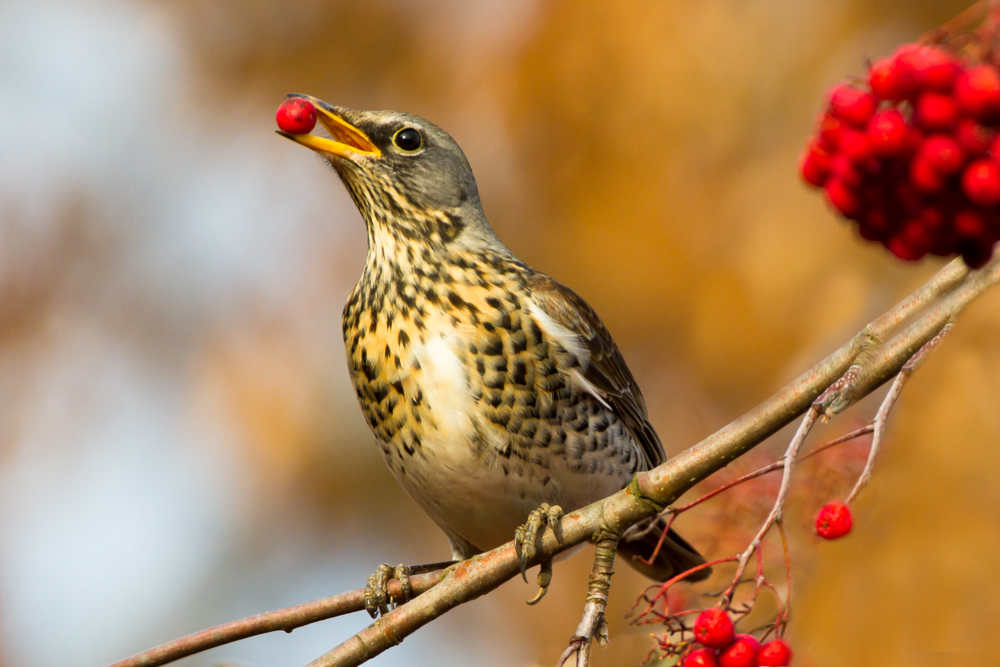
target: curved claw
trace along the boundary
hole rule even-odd
[[[519,557],[520,566],[520,570],[525,583],[529,583],[526,575],[528,558],[525,552],[525,537],[527,530],[527,524],[518,527],[515,532],[515,537],[514,541],[515,551]]]
[[[536,605],[546,594],[552,578],[552,571],[553,561],[550,559],[541,564],[540,571],[537,578],[537,582],[539,586],[539,590],[533,599],[526,601],[528,605]]]
[[[537,555],[536,541],[546,526],[550,526],[559,538],[557,528],[559,524],[559,520],[563,515],[563,510],[557,505],[550,505],[544,503],[529,514],[526,522],[515,531],[515,549],[519,556],[522,577],[527,584],[526,572],[528,565]]]

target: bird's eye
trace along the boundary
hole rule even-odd
[[[411,152],[418,150],[422,144],[422,138],[419,132],[413,128],[407,127],[397,132],[394,138],[394,142],[402,151]]]

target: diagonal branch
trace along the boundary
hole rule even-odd
[[[243,639],[262,634],[279,631],[290,633],[298,627],[365,609],[364,587],[325,598],[282,609],[267,612],[219,625],[166,643],[110,665],[108,667],[157,667],[194,654]],[[442,570],[409,577],[415,596],[433,587],[444,576]],[[394,601],[402,602],[404,596],[397,580],[391,580],[389,587],[389,595]]]
[[[960,260],[955,260],[891,310],[868,325],[848,343],[754,409],[706,439],[653,470],[637,475],[627,489],[563,517],[558,541],[550,531],[542,537],[533,565],[545,561],[558,553],[587,540],[599,530],[609,529],[619,534],[628,527],[663,510],[689,488],[747,451],[805,412],[832,383],[850,370],[857,375],[849,395],[840,397],[839,410],[862,397],[896,374],[907,360],[973,300],[1000,279],[1000,260],[995,260],[972,275]],[[411,577],[416,598],[394,610],[313,663],[311,667],[361,664],[395,644],[446,611],[491,591],[520,572],[519,561],[512,542],[462,562],[447,571]],[[213,647],[266,632],[293,629],[312,622],[364,609],[363,588],[325,599],[236,621],[190,635],[115,664],[110,667],[149,667],[160,665]],[[934,307],[888,343],[882,341],[908,320],[930,306]],[[390,592],[399,597],[398,581],[391,581]]]
[[[570,547],[589,539],[596,531],[608,528],[620,533],[629,526],[662,510],[690,487],[732,461],[806,411],[815,399],[849,370],[856,360],[866,357],[850,383],[851,391],[837,406],[840,410],[874,390],[898,371],[925,344],[974,299],[1000,280],[1000,258],[965,280],[969,271],[957,261],[948,265],[927,284],[867,327],[853,340],[758,407],[705,440],[649,472],[638,474],[625,490],[564,516],[559,536],[547,532],[541,540],[535,562],[541,562]],[[361,664],[402,641],[405,637],[456,606],[491,591],[521,571],[512,542],[459,564],[433,589],[393,611],[312,663],[307,667],[347,667]],[[884,345],[881,340],[906,320],[944,294],[942,302]]]

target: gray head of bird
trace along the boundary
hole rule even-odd
[[[343,108],[306,95],[288,95],[308,99],[316,107],[318,120],[331,137],[277,131],[283,136],[313,150],[332,165],[357,205],[368,226],[371,242],[378,243],[386,232],[396,240],[401,236],[426,243],[447,245],[457,240],[468,246],[494,245],[498,244],[483,214],[475,178],[464,152],[447,132],[418,116],[398,111],[368,111]]]

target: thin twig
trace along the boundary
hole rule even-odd
[[[760,547],[763,539],[775,523],[780,520],[789,488],[795,461],[799,450],[821,414],[820,399],[806,413],[799,427],[786,450],[783,460],[783,476],[775,502],[767,518],[750,544],[740,557],[738,566],[731,585],[723,596],[721,603],[725,606],[730,602],[732,595],[740,581],[750,558]]]
[[[907,362],[896,376],[888,392],[880,406],[872,422],[873,434],[869,454],[864,468],[858,480],[844,503],[850,505],[860,492],[870,481],[876,459],[879,453],[884,436],[887,418],[902,392],[904,386],[915,370],[921,366],[932,351],[948,333],[954,325],[950,321],[937,335],[921,347]]]
[[[256,615],[226,623],[179,638],[115,663],[108,667],[157,667],[187,656],[253,636],[278,631],[290,633],[296,628],[323,620],[365,609],[364,587],[315,601]],[[434,586],[445,574],[441,571],[410,576],[414,595],[419,595]],[[403,595],[396,579],[389,582],[389,594],[394,600],[402,601]]]

